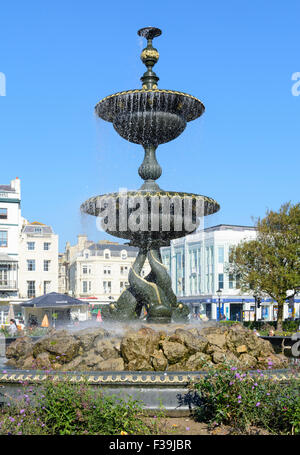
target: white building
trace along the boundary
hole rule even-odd
[[[20,299],[29,299],[53,292],[58,292],[58,236],[53,231],[52,227],[43,224],[38,222],[34,222],[24,226],[21,232],[20,238],[19,271],[19,295]]]
[[[19,255],[19,237],[22,224],[21,210],[20,206],[21,200],[20,179],[16,178],[10,182],[10,185],[0,185],[0,306],[7,306],[11,300],[18,296],[18,283],[19,275],[18,271]]]
[[[217,319],[220,311],[228,320],[254,320],[255,299],[253,295],[240,293],[238,280],[234,276],[226,272],[226,266],[229,261],[230,248],[245,240],[248,241],[256,238],[256,231],[254,227],[225,225],[212,226],[197,233],[171,241],[171,246],[161,248],[163,262],[168,268],[171,276],[173,289],[179,300],[189,304],[193,312],[205,315],[210,319]],[[257,310],[257,319],[271,320],[276,319],[277,312],[276,305],[270,298],[265,298]],[[284,317],[289,317],[289,305],[285,304]],[[297,304],[297,314],[299,318],[299,304]],[[216,295],[220,288],[221,296]]]
[[[61,284],[67,282],[70,287],[64,291],[61,287],[61,291],[67,292],[77,298],[106,303],[117,300],[123,290],[128,284],[128,276],[129,270],[137,256],[138,248],[115,242],[106,241],[102,241],[95,243],[88,241],[86,236],[79,235],[77,245],[71,246],[67,242],[66,251],[60,258],[60,280]],[[147,260],[142,270],[142,276],[146,276],[150,271],[150,267]],[[66,270],[67,277],[63,276],[64,267]]]

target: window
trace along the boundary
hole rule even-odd
[[[223,289],[224,287],[224,274],[222,273],[220,274],[218,274],[218,283],[219,289]]]
[[[44,281],[44,294],[48,294],[50,291],[50,289],[51,281]]]
[[[50,247],[51,243],[49,242],[44,242],[44,250],[50,250]]]
[[[83,281],[82,283],[83,287],[83,293],[86,293],[87,291],[87,281]]]
[[[240,276],[238,273],[236,276],[236,289],[239,289],[240,287]]]
[[[30,271],[35,271],[35,260],[31,259],[30,259],[28,260],[27,261],[27,270]]]
[[[0,247],[7,247],[8,245],[8,232],[6,231],[0,231]]]
[[[82,268],[82,270],[83,274],[87,274],[88,273],[88,269],[86,265],[85,264]]]
[[[123,250],[121,253],[121,257],[123,260],[127,259],[127,251]]]
[[[110,259],[110,250],[104,250],[104,255],[105,259]]]
[[[104,271],[103,269],[104,273],[105,274],[111,274],[111,266],[104,266]]]
[[[35,242],[27,242],[27,249],[30,250],[35,250]]]
[[[224,263],[224,247],[218,247],[218,262],[220,263]]]
[[[233,274],[229,274],[229,289],[233,289],[234,287],[234,278]]]
[[[103,281],[103,289],[105,294],[110,293],[111,293],[111,281]]]
[[[35,281],[27,281],[27,297],[30,298],[34,298],[35,296]]]
[[[38,227],[35,227],[34,230],[35,233],[42,233],[42,228]]]
[[[44,260],[44,271],[49,271],[50,267],[50,260]]]
[[[122,266],[121,265],[120,270],[121,275],[127,274],[128,272],[128,266]]]
[[[125,286],[124,282],[120,282],[120,294],[122,292],[125,287]]]
[[[7,208],[0,208],[0,219],[7,219]]]

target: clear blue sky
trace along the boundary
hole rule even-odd
[[[140,78],[145,69],[139,57],[145,42],[136,33],[139,28],[150,25],[162,28],[163,34],[154,41],[161,55],[155,70],[160,78],[159,87],[187,92],[201,99],[207,108],[202,118],[188,124],[184,133],[174,141],[159,147],[157,155],[164,172],[158,182],[163,189],[200,193],[215,198],[221,205],[220,213],[211,216],[210,225],[223,223],[252,225],[252,217],[264,216],[267,208],[276,210],[286,201],[299,202],[299,187],[300,97],[292,96],[292,73],[300,71],[300,42],[299,37],[300,5],[298,0],[228,0],[180,1],[176,0],[128,1],[74,0],[12,1],[2,3],[0,21],[0,72],[6,73],[7,97],[0,97],[0,184],[6,184],[18,175],[22,184],[22,215],[31,221],[37,220],[51,225],[60,237],[60,251],[64,249],[65,241],[75,243],[77,234],[86,232],[93,241],[108,237],[96,230],[94,217],[80,216],[79,205],[91,196],[117,190],[121,187],[139,188],[142,182],[136,171],[144,158],[142,148],[119,137],[111,125],[94,117],[94,106],[99,100],[112,93],[141,87]]]

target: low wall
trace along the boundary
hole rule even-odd
[[[54,381],[63,381],[68,379],[75,384],[86,381],[94,388],[107,395],[118,395],[125,398],[129,396],[142,401],[144,410],[150,415],[155,415],[161,409],[167,416],[179,416],[190,415],[191,411],[198,404],[198,397],[196,393],[192,392],[189,388],[190,381],[197,382],[201,376],[206,375],[206,371],[192,372],[128,372],[67,372],[66,373],[56,372],[51,375]],[[17,398],[20,394],[20,383],[25,381],[24,390],[24,394],[26,388],[35,385],[37,397],[38,396],[40,387],[48,377],[45,373],[39,371],[29,370],[10,370],[5,373],[0,373],[0,403],[8,402],[12,398]],[[283,383],[287,383],[292,376],[290,369],[283,370],[268,370],[264,371],[265,375]],[[299,372],[298,376],[300,380]]]

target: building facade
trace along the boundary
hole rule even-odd
[[[163,247],[161,250],[163,262],[168,269],[172,280],[173,289],[179,300],[188,304],[193,312],[209,319],[217,319],[221,316],[231,320],[254,320],[255,300],[253,295],[240,293],[238,278],[226,271],[229,261],[230,249],[243,241],[248,241],[256,238],[256,232],[255,227],[226,225],[219,225],[207,228],[197,233],[172,241],[170,247]],[[276,302],[269,298],[264,298],[256,312],[257,319],[272,320],[277,318]],[[291,316],[291,309],[287,303],[284,309],[284,318]],[[296,303],[296,317],[299,316],[299,303]],[[220,296],[216,293],[221,290]]]
[[[79,235],[77,245],[73,246],[67,243],[65,252],[60,259],[60,267],[61,273],[60,280],[61,284],[67,283],[69,288],[63,291],[77,298],[100,302],[101,303],[108,303],[117,300],[124,288],[129,285],[128,278],[129,270],[137,256],[138,248],[115,242],[106,241],[102,241],[95,243],[88,241],[86,236]],[[150,267],[147,261],[142,270],[142,276],[146,276],[150,271]]]
[[[11,181],[9,185],[0,185],[0,305],[6,306],[10,301],[18,296],[19,276],[19,237],[23,221],[21,215],[21,189],[20,180],[17,178]]]
[[[20,299],[29,299],[53,292],[58,292],[58,236],[53,231],[52,227],[43,224],[38,222],[33,222],[25,225],[22,229],[20,237],[19,250],[19,295]]]

